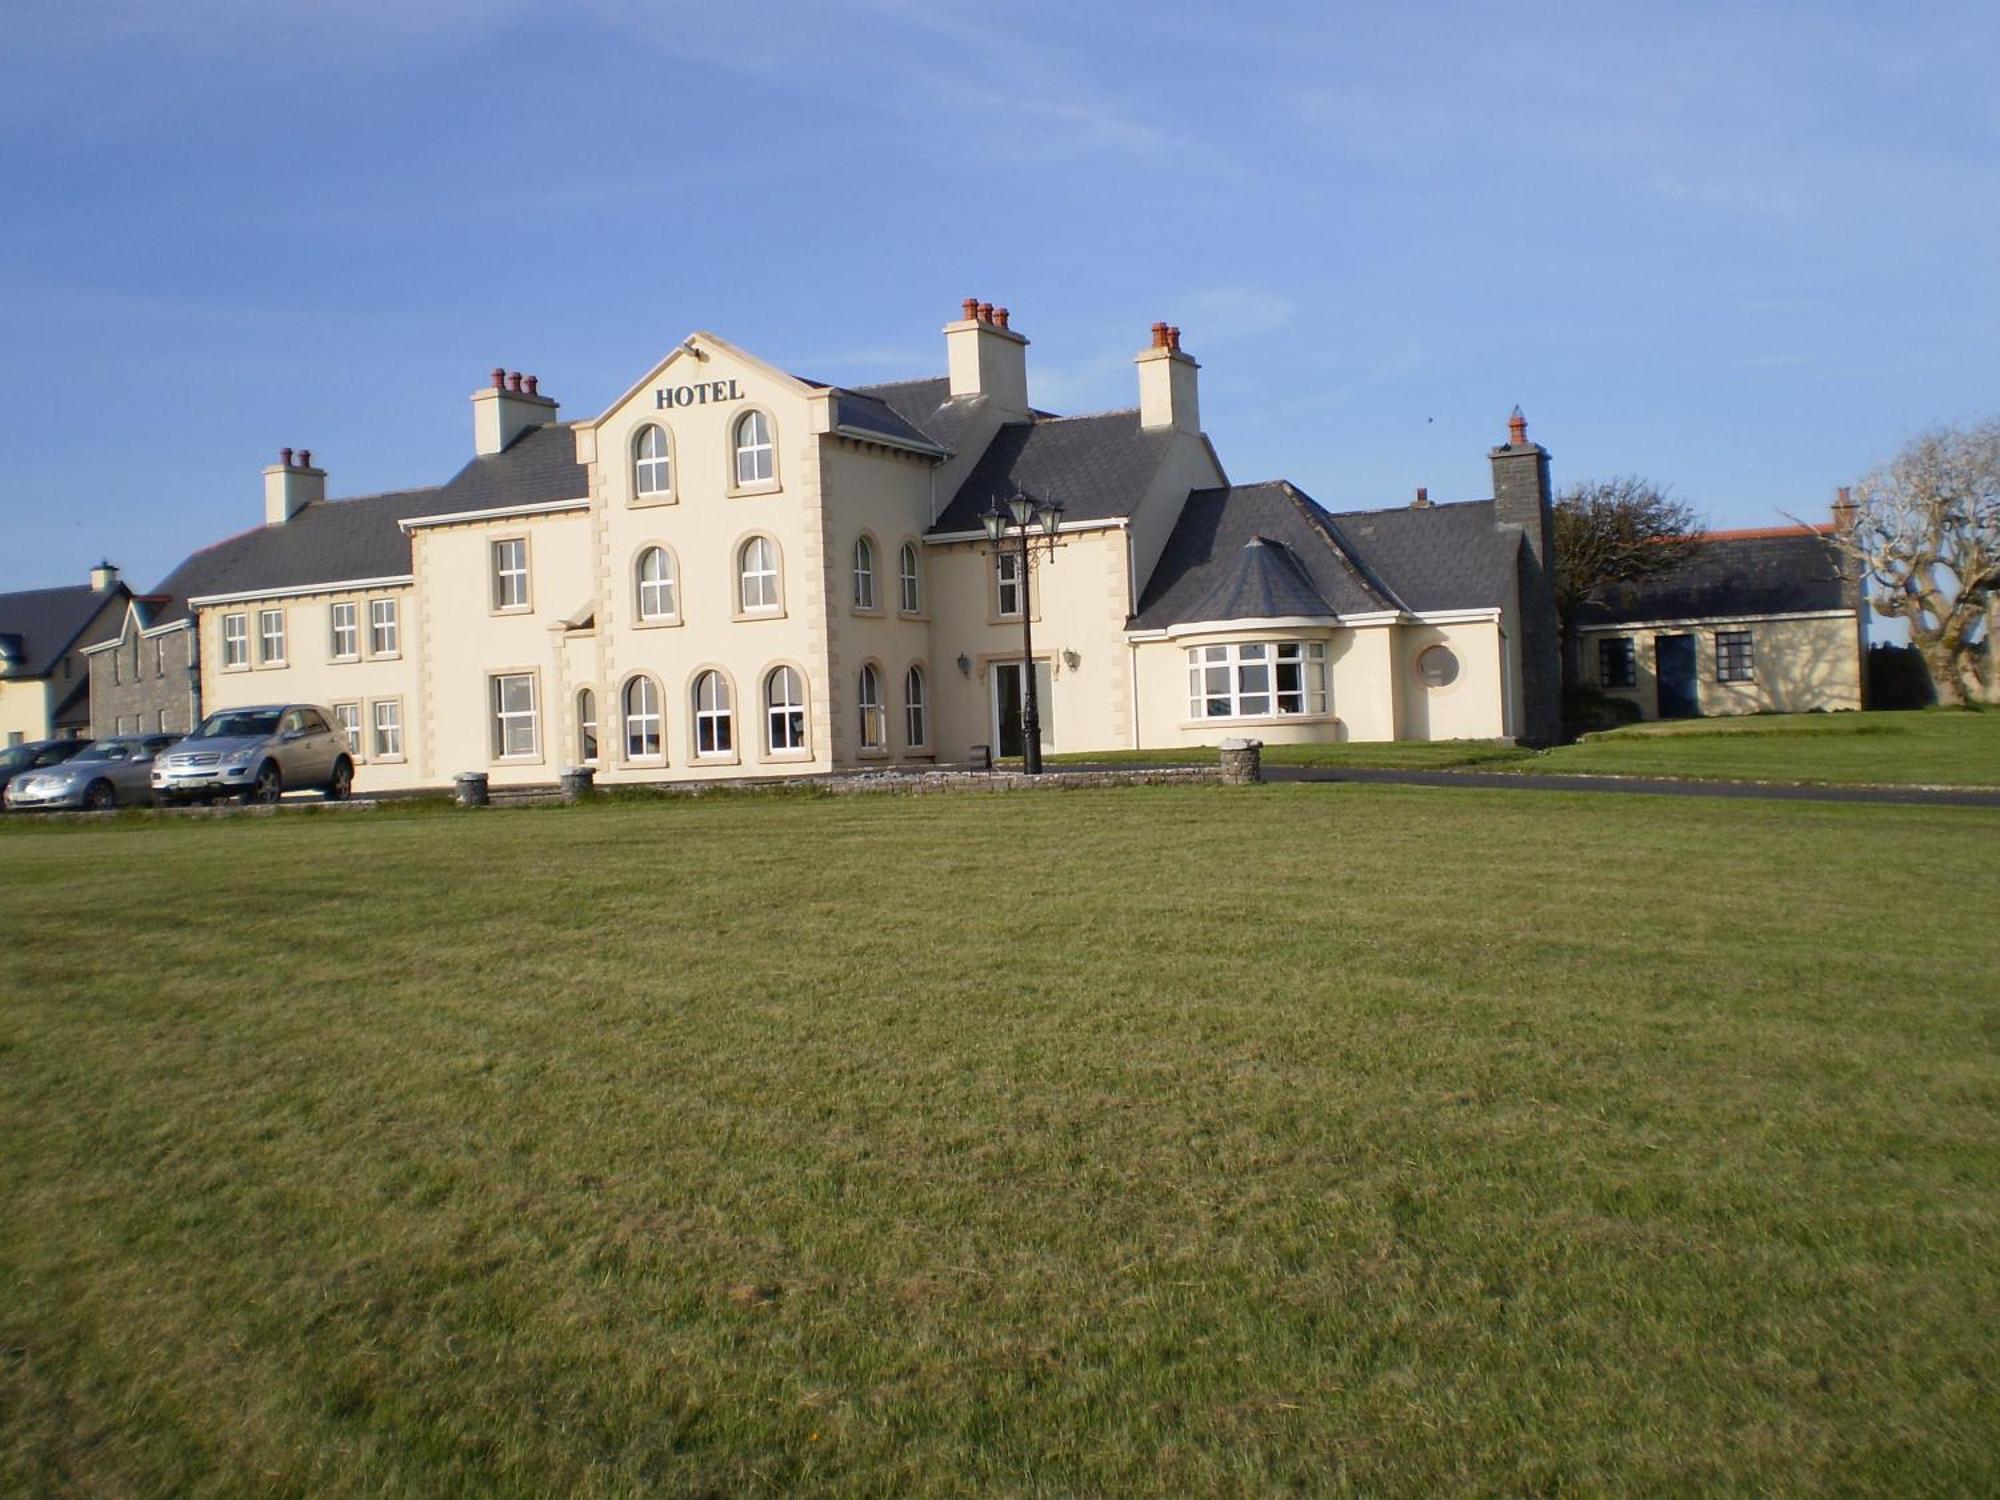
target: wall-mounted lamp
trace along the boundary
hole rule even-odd
[[[1081,664],[1081,655],[1073,649],[1065,649],[1062,654],[1065,666],[1072,671],[1077,670]]]
[[[957,665],[962,675],[969,676],[972,664],[968,655],[962,653],[957,656]]]

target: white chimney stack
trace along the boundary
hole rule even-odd
[[[948,357],[949,393],[952,398],[982,396],[1003,412],[1023,418],[1029,415],[1025,361],[1026,337],[1011,329],[1009,311],[968,297],[962,304],[963,319],[944,326]]]
[[[555,421],[559,403],[539,393],[537,377],[495,368],[491,373],[491,386],[473,394],[476,455],[489,456],[502,452],[526,431]]]
[[[90,587],[95,592],[102,592],[114,586],[119,581],[120,573],[118,568],[104,559],[90,571]]]
[[[296,450],[288,447],[280,450],[280,462],[263,470],[267,525],[285,524],[306,505],[324,500],[326,471],[312,466],[310,450]]]
[[[1159,321],[1152,325],[1152,345],[1134,359],[1139,371],[1140,403],[1140,424],[1143,429],[1173,428],[1197,436],[1201,431],[1198,403],[1197,363],[1180,348],[1180,328]]]

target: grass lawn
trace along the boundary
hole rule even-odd
[[[2000,711],[1933,710],[1699,719],[1637,725],[1591,737],[1521,764],[1518,769],[1715,779],[1861,784],[2000,785]]]
[[[1999,814],[1970,810],[1694,802],[1365,787],[1259,786],[920,797],[726,797],[468,814],[365,812],[0,831],[0,1491],[142,1494],[674,1494],[1991,1493],[2000,1488]]]
[[[1262,756],[1271,765],[1431,770],[1465,769],[1803,783],[2000,786],[2000,711],[1943,711],[1741,716],[1634,725],[1539,754],[1501,741],[1351,742],[1332,745],[1266,745]],[[1162,748],[1050,756],[1049,764],[1211,764],[1214,749]]]

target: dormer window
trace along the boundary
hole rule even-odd
[[[663,427],[649,423],[638,431],[634,444],[634,495],[640,499],[658,499],[671,493],[671,457],[668,437]]]
[[[774,452],[769,421],[763,412],[754,410],[742,415],[734,428],[735,472],[737,485],[741,487],[768,484],[774,479]]]

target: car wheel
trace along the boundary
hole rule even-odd
[[[259,769],[253,785],[245,792],[245,801],[264,804],[273,804],[279,801],[282,795],[282,776],[277,764],[267,761]]]
[[[353,769],[350,762],[343,758],[336,762],[332,775],[323,793],[328,801],[346,801],[351,793],[353,774]]]
[[[108,781],[99,780],[90,784],[85,791],[83,802],[84,810],[101,811],[115,808],[117,800],[114,788]]]

